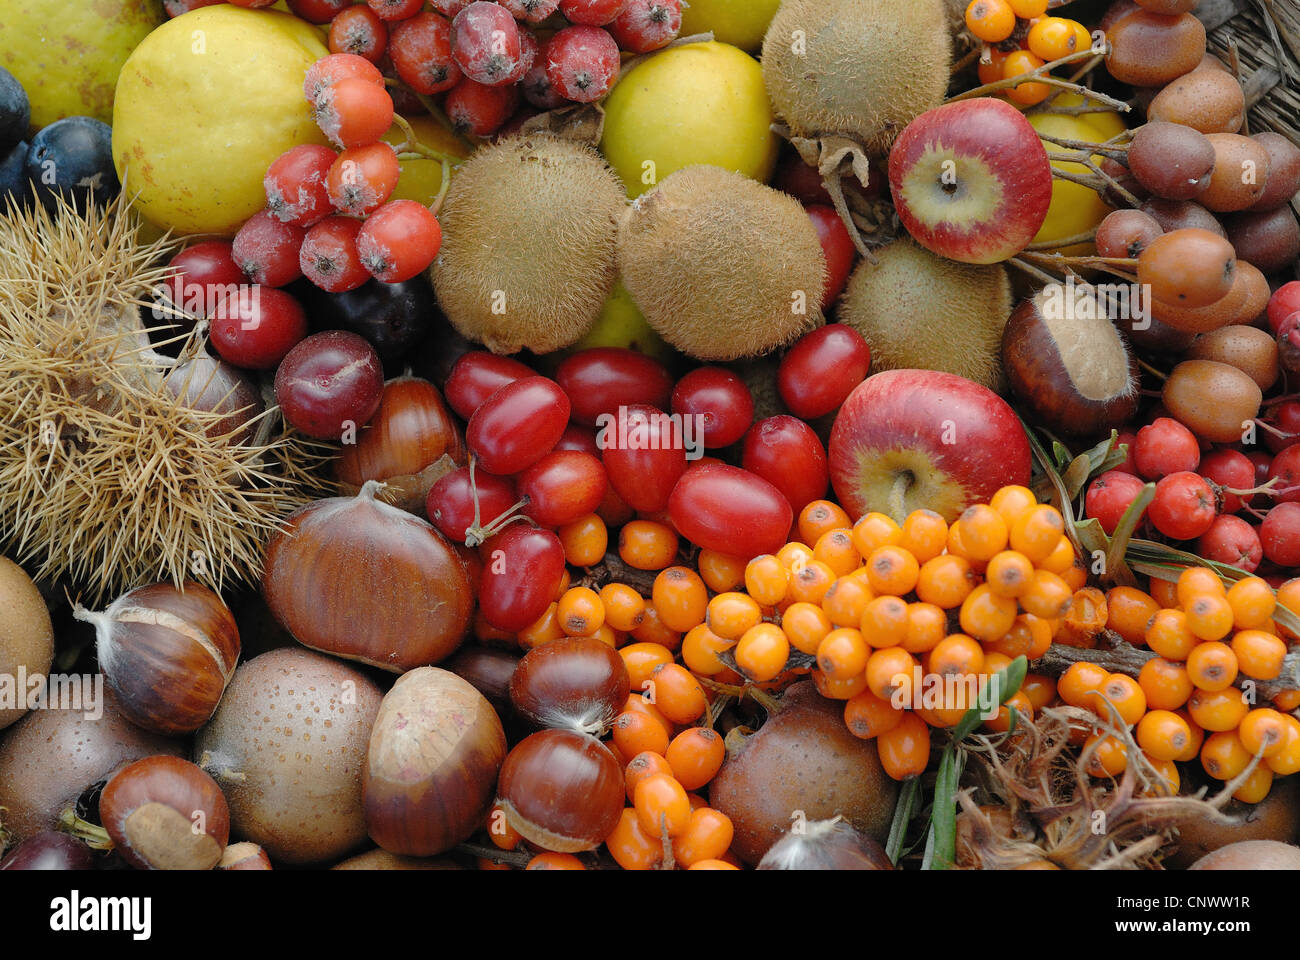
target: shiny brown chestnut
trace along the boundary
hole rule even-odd
[[[162,383],[168,392],[192,409],[227,415],[221,419],[210,422],[204,432],[213,439],[229,436],[232,444],[248,442],[253,435],[256,419],[264,412],[265,404],[257,386],[249,376],[232,365],[203,352],[170,368]]]
[[[242,841],[227,846],[223,851],[215,870],[272,870],[272,864],[267,854],[258,844],[246,841]]]
[[[211,718],[234,672],[240,653],[240,636],[233,614],[217,594],[200,584],[188,581],[181,590],[168,582],[139,587],[121,596],[102,612],[91,612],[77,605],[73,616],[96,627],[98,663],[126,718],[145,729],[169,735],[194,732]]]
[[[159,756],[142,759],[123,768],[107,782],[99,801],[100,817],[118,853],[135,868],[159,870],[205,870],[215,867],[229,838],[230,812],[225,798],[215,781],[196,765],[176,757]]]
[[[335,476],[344,495],[355,495],[367,480],[384,481],[383,500],[422,517],[429,489],[443,473],[465,462],[466,450],[461,433],[437,388],[427,380],[409,376],[388,380],[383,389],[378,412],[358,434],[355,443],[345,445],[335,465]],[[445,454],[449,460],[439,462]]]
[[[291,514],[269,541],[263,578],[264,595],[275,619],[305,646],[399,673],[441,661],[460,645],[469,627],[474,594],[464,564],[444,538],[427,522],[376,498],[382,484],[368,480],[356,497],[318,500]]]
[[[508,748],[500,719],[485,697],[460,676],[436,667],[423,667],[403,674],[383,699],[373,725],[362,779],[367,832],[383,849],[396,854],[423,857],[439,854],[467,839],[482,823],[492,802],[498,774]]]
[[[498,800],[509,824],[527,840],[549,851],[571,853],[593,849],[606,839],[617,825],[625,803],[625,783],[618,761],[606,746],[592,736],[568,730],[548,729],[528,736],[509,753],[499,773]]]
[[[509,690],[511,679],[520,660],[518,654],[507,650],[480,646],[476,644],[466,644],[439,666],[452,672],[468,682],[486,697],[501,717],[511,709]]]
[[[1109,317],[1114,305],[1101,300],[1090,285],[1050,285],[1016,307],[1005,328],[1002,345],[1003,366],[1014,393],[1025,405],[1032,418],[1053,431],[1073,436],[1087,436],[1119,427],[1135,414],[1139,400],[1136,363]]]
[[[599,737],[603,736],[622,709],[630,691],[630,680],[623,657],[608,644],[591,637],[564,637],[533,648],[519,662],[510,683],[510,698],[517,712],[528,722],[536,727],[569,729]]]

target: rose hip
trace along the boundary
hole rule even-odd
[[[436,256],[441,245],[442,234],[438,220],[428,208],[413,200],[399,199],[386,204],[369,216],[357,237],[357,250],[362,263],[373,276],[385,283],[398,283],[412,278],[427,268]]]
[[[480,609],[488,623],[500,630],[519,632],[537,621],[550,605],[561,580],[565,567],[563,547],[555,533],[519,524],[513,524],[484,544],[485,560],[479,584],[478,599]]]
[[[493,86],[512,82],[518,77],[522,54],[519,30],[515,20],[506,9],[497,4],[476,0],[455,16],[452,25],[452,42],[453,56],[466,77],[484,85]]]
[[[856,249],[842,220],[832,207],[820,206],[810,206],[805,208],[818,235],[827,264],[827,279],[821,300],[822,311],[828,310],[844,289],[856,258]]]
[[[446,18],[431,12],[424,12],[393,26],[388,51],[395,70],[404,83],[417,93],[431,95],[451,89],[462,78],[462,72],[452,56],[451,23]]]
[[[377,64],[388,46],[389,34],[387,25],[369,6],[353,5],[340,13],[332,20],[328,35],[328,46],[332,53],[347,53],[360,56]]]
[[[1267,306],[1267,316],[1270,328],[1275,335],[1278,331],[1283,320],[1300,310],[1300,281],[1290,281],[1277,289],[1271,296]]]
[[[680,32],[682,17],[681,0],[628,0],[626,7],[607,27],[622,50],[637,53],[646,53],[666,47]]]
[[[1133,450],[1134,463],[1141,477],[1153,480],[1175,473],[1196,470],[1200,460],[1200,448],[1197,439],[1187,427],[1172,418],[1160,417],[1138,431]]]
[[[556,11],[558,7],[558,0],[499,0],[501,6],[508,10],[515,18],[532,24],[540,23]]]
[[[551,83],[547,67],[548,62],[547,43],[540,43],[534,62],[525,73],[521,81],[521,85],[524,97],[531,104],[543,110],[555,109],[569,102],[555,90]]]
[[[291,223],[283,223],[264,209],[251,217],[238,231],[232,243],[232,256],[243,272],[257,283],[272,287],[284,286],[301,276],[299,261],[299,250],[305,235],[303,228]]]
[[[666,368],[656,360],[631,349],[610,347],[583,349],[566,358],[556,370],[556,380],[570,398],[575,422],[594,427],[603,415],[615,415],[620,407],[641,404],[662,410],[668,407],[673,390],[673,380]]]
[[[560,31],[552,37],[546,48],[547,71],[552,87],[561,95],[571,100],[583,103],[594,102],[604,96],[612,86],[619,73],[620,61],[618,44],[608,32],[593,26],[570,26]]]
[[[1264,556],[1259,533],[1241,517],[1222,515],[1216,518],[1208,531],[1198,539],[1196,552],[1199,556],[1212,561],[1229,564],[1249,572],[1255,572]]]
[[[384,82],[383,75],[376,66],[364,58],[353,54],[340,53],[326,56],[317,61],[307,70],[304,82],[304,96],[314,109],[325,92],[340,82],[347,79],[360,79],[383,88]]]
[[[382,19],[388,21],[405,20],[417,14],[423,5],[423,0],[366,0],[367,5]]]
[[[631,508],[644,514],[656,513],[666,508],[674,486],[687,469],[684,430],[678,428],[671,417],[655,407],[633,403],[620,409],[616,422],[603,426],[597,435],[610,485]]]
[[[1165,536],[1177,540],[1190,540],[1198,538],[1209,530],[1216,516],[1215,497],[1207,481],[1197,474],[1189,471],[1179,471],[1165,476],[1157,482],[1155,496],[1148,508],[1147,517],[1154,527]]]
[[[252,370],[267,370],[275,368],[290,350],[308,334],[308,325],[304,311],[296,299],[281,290],[255,285],[246,291],[227,297],[216,310],[211,323],[210,334],[213,345],[222,359],[235,366]]]
[[[315,102],[315,119],[322,132],[339,148],[359,147],[377,142],[393,123],[393,102],[387,90],[366,80],[352,78],[342,80],[323,90]]]
[[[500,389],[508,384],[524,378],[536,376],[536,371],[512,358],[493,354],[483,350],[475,350],[464,353],[454,364],[444,387],[444,395],[448,404],[458,416],[468,421],[482,404]]]
[[[1287,502],[1278,504],[1271,509],[1261,525],[1259,533],[1263,554],[1269,561],[1283,567],[1300,567],[1300,503]]]
[[[273,162],[263,179],[268,212],[278,220],[304,227],[310,226],[332,212],[326,182],[326,176],[337,155],[334,151],[322,145],[305,144],[291,148]]]
[[[463,77],[447,94],[444,103],[444,110],[457,132],[471,134],[480,138],[490,138],[509,120],[518,105],[519,93],[517,84],[490,86],[478,83],[468,77]]]
[[[1199,468],[1200,474],[1223,488],[1240,489],[1250,489],[1255,486],[1255,468],[1249,457],[1239,451],[1225,448],[1212,451],[1202,458]],[[1241,496],[1220,491],[1222,499],[1222,514],[1234,514],[1240,511],[1243,505]]]
[[[628,0],[559,0],[559,8],[564,17],[574,24],[594,26],[602,26],[609,23],[621,14],[628,4]]]
[[[345,150],[338,155],[327,173],[326,187],[330,203],[338,212],[357,217],[367,216],[387,201],[395,189],[400,178],[401,168],[391,144],[381,141]]]
[[[588,453],[569,450],[553,450],[517,476],[516,483],[519,494],[530,501],[523,511],[543,527],[558,527],[595,511],[603,501],[608,482],[606,470],[600,459]]]
[[[1277,481],[1271,489],[1271,494],[1277,502],[1300,502],[1300,445],[1292,445],[1284,449],[1273,458],[1269,473],[1269,480]]]
[[[471,416],[466,431],[466,441],[470,450],[485,470],[503,476],[513,475],[527,468],[550,452],[562,434],[569,419],[570,405],[568,398],[555,382],[541,376],[530,376],[505,385],[490,396]]]
[[[352,5],[353,0],[288,0],[288,5],[291,11],[297,16],[312,23],[319,25],[330,22],[335,16]]]
[[[1145,485],[1141,479],[1132,474],[1117,470],[1110,470],[1094,479],[1088,489],[1085,501],[1086,513],[1089,518],[1097,519],[1108,536],[1113,534],[1125,512],[1141,493]]]
[[[344,292],[358,288],[370,278],[370,273],[361,262],[356,245],[357,234],[362,229],[362,221],[350,217],[332,216],[309,228],[300,250],[300,266],[304,275],[320,289],[333,293]]]

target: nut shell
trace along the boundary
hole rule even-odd
[[[227,801],[213,778],[189,761],[174,757],[160,756],[138,760],[117,773],[105,787],[99,801],[100,816],[119,854],[135,868],[160,870],[211,869],[219,863],[230,832],[230,815]]]

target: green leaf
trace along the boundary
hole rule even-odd
[[[899,794],[885,847],[885,851],[891,862],[897,865],[915,804],[920,791],[920,777],[913,777],[905,782]]]
[[[1027,672],[1028,661],[1022,654],[987,680],[985,685],[981,685],[980,690],[984,690],[986,686],[993,685],[993,691],[999,705],[1004,704],[1019,691]],[[981,712],[979,703],[968,709],[959,722],[953,729],[951,734],[953,743],[958,743],[963,740],[985,719]]]
[[[1155,495],[1156,484],[1148,482],[1126,510],[1116,527],[1107,550],[1105,574],[1107,579],[1123,584],[1130,585],[1136,582],[1132,572],[1126,561],[1128,547],[1133,533]]]
[[[1054,466],[1058,472],[1063,470],[1073,459],[1068,449],[1058,441],[1052,440],[1052,450]]]
[[[1076,498],[1086,485],[1092,472],[1092,461],[1084,454],[1073,459],[1066,470],[1062,474],[1061,479],[1070,500],[1072,501]]]
[[[964,761],[964,752],[958,750],[955,743],[950,743],[943,753],[936,780],[934,808],[931,817],[931,833],[933,840],[927,851],[929,858],[928,869],[942,870],[951,867],[955,857],[956,797]]]

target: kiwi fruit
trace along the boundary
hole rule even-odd
[[[617,278],[615,244],[618,220],[627,202],[624,187],[602,158],[587,145],[547,134],[514,135],[480,149],[463,165],[452,182],[440,214],[445,240],[430,272],[438,302],[456,331],[502,355],[526,349],[542,355],[575,344],[593,325]]]
[[[7,558],[0,557],[0,610],[5,610],[5,617],[0,623],[0,677],[16,678],[21,667],[29,678],[48,674],[53,656],[53,630],[47,607],[38,589],[22,569]],[[22,706],[9,709],[0,708],[0,731],[16,721],[26,712]],[[15,690],[20,701],[26,690]]]
[[[820,304],[827,277],[826,259],[812,222],[796,199],[734,172],[711,166],[694,166],[672,173],[651,191],[636,199],[624,215],[618,237],[618,263],[623,281],[649,324],[666,342],[686,354],[705,361],[724,361],[766,354],[823,323]]]
[[[1004,383],[1000,357],[1003,332],[1012,309],[1011,283],[1004,266],[964,264],[938,257],[905,236],[874,252],[877,262],[861,261],[849,280],[838,309],[838,319],[861,333],[871,347],[872,371],[914,368],[953,373],[997,391]]]
[[[947,90],[952,52],[948,10],[944,0],[784,0],[770,25],[761,52],[765,85],[777,115],[788,125],[793,136],[810,139],[831,135],[851,138],[873,156],[885,156],[897,135],[918,115],[940,104]]]

